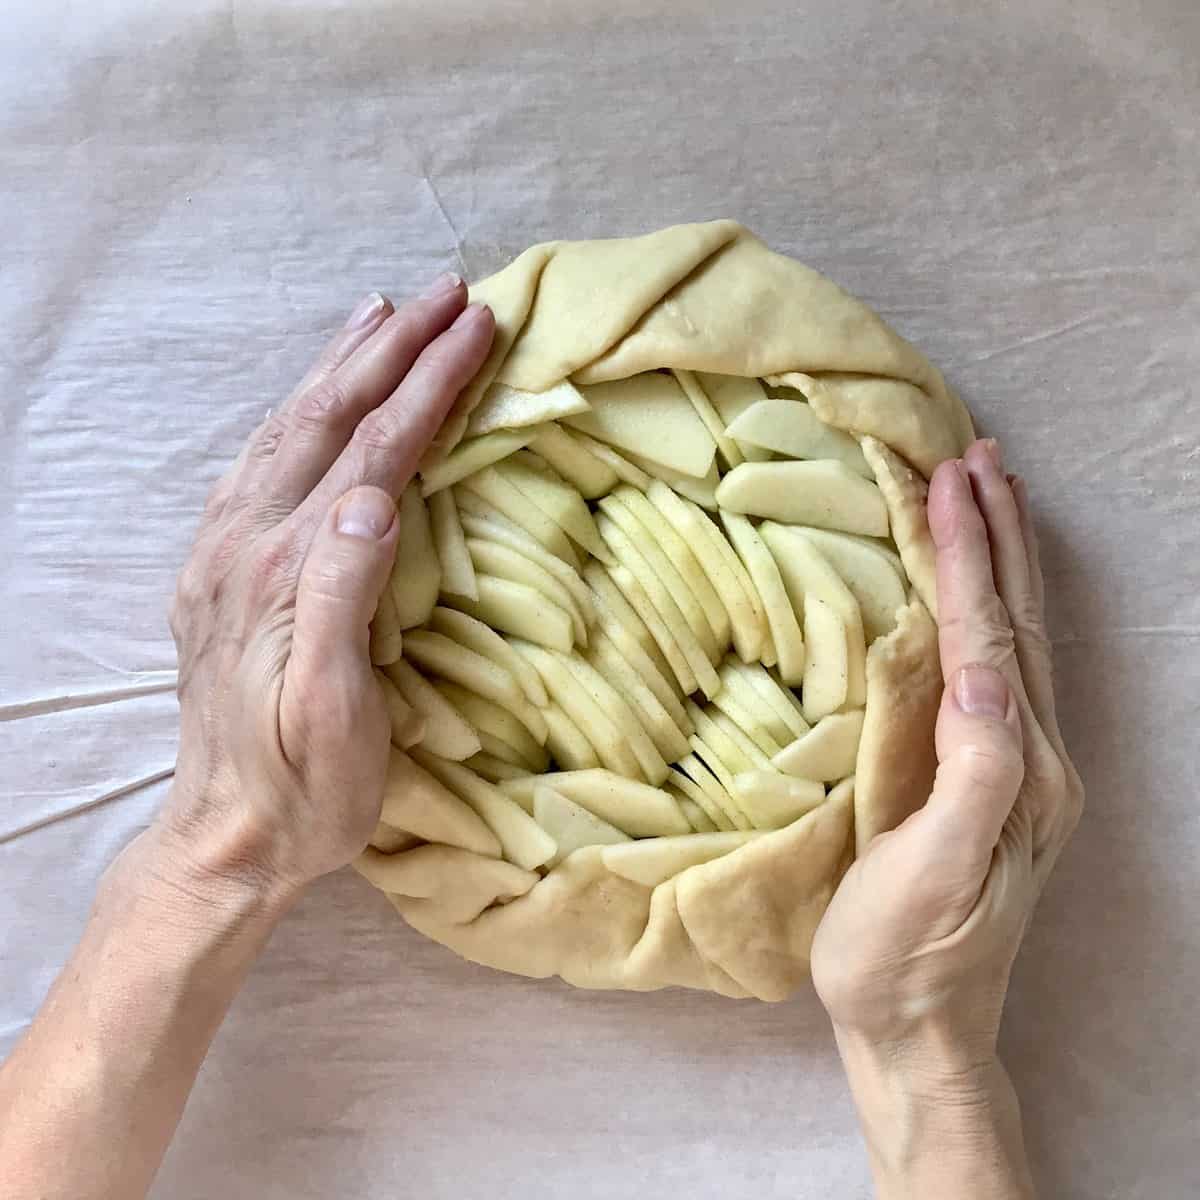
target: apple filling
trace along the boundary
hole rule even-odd
[[[383,815],[372,845],[385,856],[429,842],[546,875],[583,847],[597,847],[610,873],[649,887],[790,824],[852,788],[867,699],[867,649],[892,631],[921,572],[902,562],[888,532],[906,510],[902,460],[821,420],[806,399],[803,375],[788,382],[679,371],[652,371],[588,387],[562,382],[538,394],[493,383],[471,415],[466,438],[411,485],[399,500],[400,553],[372,627],[372,655],[391,715],[393,750]],[[502,897],[504,882],[486,883]]]

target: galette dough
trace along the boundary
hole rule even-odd
[[[647,990],[676,985],[765,1000],[783,1000],[806,979],[812,935],[842,874],[874,834],[892,828],[923,803],[934,780],[933,728],[942,689],[933,605],[932,550],[924,507],[925,479],[940,460],[960,454],[973,436],[970,415],[933,366],[870,310],[813,270],[771,250],[733,220],[670,228],[643,237],[591,242],[554,242],[530,248],[499,273],[471,287],[471,299],[491,305],[498,326],[493,351],[446,421],[425,464],[442,459],[462,439],[470,413],[493,381],[540,392],[565,379],[587,385],[664,367],[762,378],[768,385],[797,388],[825,422],[859,436],[888,508],[892,533],[913,589],[894,629],[868,649],[866,717],[854,777],[835,787],[826,801],[792,824],[650,888],[608,871],[600,846],[578,849],[544,877],[461,847],[422,845],[390,854],[371,848],[357,866],[413,927],[473,961],[532,977],[558,976],[579,987]]]

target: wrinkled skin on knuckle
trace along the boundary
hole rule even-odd
[[[359,423],[355,432],[354,441],[359,452],[372,457],[394,453],[403,443],[407,431],[405,419],[385,404],[365,416]]]
[[[948,616],[941,621],[940,627],[944,635],[956,636],[962,643],[969,662],[999,668],[1013,657],[1015,642],[1014,633],[1007,609],[997,596],[990,596],[966,615]]]

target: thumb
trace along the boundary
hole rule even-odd
[[[311,545],[298,583],[292,656],[323,671],[343,673],[356,670],[369,674],[369,626],[392,568],[398,535],[396,504],[386,491],[376,487],[360,486],[346,493],[331,509]]]
[[[923,811],[930,835],[937,839],[938,858],[955,860],[960,868],[986,870],[1024,778],[1023,738],[1017,699],[1004,674],[988,666],[973,664],[959,669],[945,687],[936,728],[936,750],[939,764],[934,789]]]

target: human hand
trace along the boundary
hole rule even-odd
[[[376,825],[381,805],[390,742],[387,710],[369,662],[369,624],[397,553],[395,501],[459,392],[481,366],[491,344],[495,323],[487,307],[466,306],[466,289],[457,277],[445,276],[423,297],[396,310],[378,295],[365,300],[282,407],[268,417],[211,495],[172,607],[171,626],[179,650],[181,741],[172,793],[152,831],[183,872],[289,895],[360,854]]]
[[[1044,628],[1043,585],[1026,492],[1023,483],[1005,475],[995,442],[975,442],[960,462],[943,462],[931,481],[927,512],[937,552],[940,655],[946,686],[936,728],[938,775],[928,803],[895,830],[877,837],[843,879],[814,939],[812,969],[815,986],[830,1015],[871,1138],[873,1105],[889,1111],[885,1126],[914,1098],[987,1105],[997,1088],[1007,1087],[995,1059],[997,1035],[1011,967],[1039,892],[1082,810],[1082,787],[1059,734],[1052,689],[1050,651]]]

